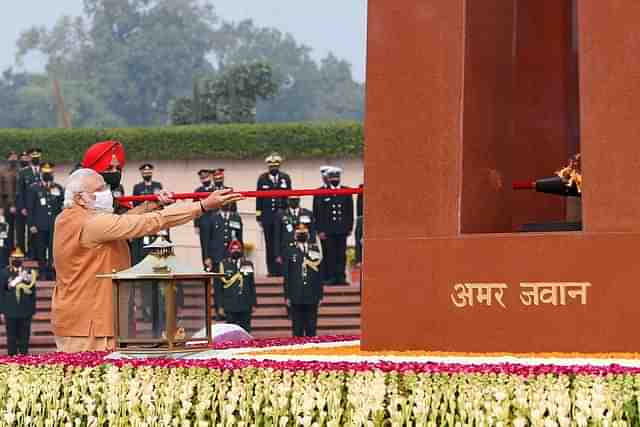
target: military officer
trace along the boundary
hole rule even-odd
[[[202,262],[206,264],[208,245],[208,239],[211,233],[210,227],[211,227],[212,212],[206,212],[201,217],[194,220],[195,233],[199,236],[201,251]],[[202,169],[197,172],[201,185],[194,190],[196,193],[205,192],[213,192],[214,190],[211,179],[211,170],[206,169]]]
[[[0,215],[0,268],[4,268],[8,265],[9,261],[10,249],[11,247],[9,243],[11,241],[10,236],[10,227],[6,220],[6,218],[4,215]]]
[[[0,271],[0,302],[5,321],[8,355],[13,356],[17,354],[24,355],[28,354],[31,331],[31,321],[35,311],[37,270],[23,268],[24,254],[18,247],[11,253],[9,266]]]
[[[354,204],[352,195],[330,195],[319,198],[314,214],[319,238],[325,243],[324,260],[326,266],[327,276],[325,284],[346,284],[346,246],[347,238],[353,230],[354,222]],[[334,167],[327,171],[328,189],[343,189],[348,188],[340,185],[342,169]]]
[[[41,149],[31,149],[21,154],[21,167],[28,159],[28,162],[18,173],[16,188],[16,207],[18,211],[16,221],[16,246],[23,249],[28,249],[26,253],[31,253],[27,230],[28,218],[29,214],[27,205],[29,198],[29,192],[32,185],[36,182],[40,181],[40,167]]]
[[[294,231],[296,226],[301,223],[306,225],[309,228],[311,240],[316,241],[316,235],[313,214],[310,210],[300,207],[300,197],[289,197],[287,200],[288,208],[278,215],[278,228],[275,236],[276,242],[275,246],[276,250],[276,262],[280,264],[284,263],[284,258],[289,247],[294,241]]]
[[[277,253],[275,235],[279,225],[277,221],[278,217],[278,213],[285,209],[286,199],[280,198],[256,198],[256,218],[264,233],[266,252],[266,263],[269,277],[281,276],[281,269],[275,258]],[[280,170],[282,161],[282,157],[275,152],[265,159],[268,166],[268,172],[261,174],[257,182],[257,191],[289,190],[293,187],[290,176]]]
[[[104,141],[93,145],[86,151],[81,164],[83,168],[93,169],[101,175],[111,191],[114,198],[120,197],[125,195],[124,187],[121,183],[122,179],[122,172],[126,162],[126,158],[124,148],[120,142],[116,141]],[[121,214],[128,212],[132,206],[128,203],[121,203],[114,200],[114,213]]]
[[[362,263],[362,259],[363,229],[363,215],[364,197],[364,193],[358,193],[356,201],[356,224],[355,228],[356,254],[356,264],[359,265]],[[363,184],[359,184],[360,189],[364,188]]]
[[[46,162],[41,167],[41,174],[42,180],[34,183],[30,188],[27,208],[30,213],[29,217],[29,222],[30,242],[32,242],[33,254],[33,258],[38,261],[40,271],[44,278],[53,279],[54,274],[53,269],[53,263],[52,248],[55,218],[62,211],[64,199],[64,190],[62,186],[54,182],[54,164]]]
[[[321,167],[320,168],[320,172],[322,184],[318,189],[322,190],[328,188],[329,186],[327,175],[327,172],[333,167],[326,165]],[[321,266],[321,275],[323,282],[328,282],[329,278],[325,261]],[[318,212],[318,206],[322,198],[321,196],[313,196],[313,206],[312,210],[314,214]],[[322,245],[323,253],[325,253],[327,249],[325,240],[320,240],[320,244]]]
[[[251,320],[253,308],[257,305],[254,271],[254,265],[243,256],[243,244],[238,240],[232,240],[228,247],[227,255],[219,264],[219,272],[225,276],[216,278],[214,288],[216,305],[218,306],[218,316],[226,316],[226,322],[238,325],[247,331],[251,333]]]
[[[218,168],[212,170],[213,183],[214,191],[228,189],[233,190],[233,188],[225,185],[224,183],[225,177],[225,168]],[[234,212],[237,212],[237,204],[233,203],[230,209]]]
[[[142,177],[142,181],[134,185],[132,192],[133,196],[144,195],[151,195],[158,194],[163,188],[161,183],[153,180],[154,166],[148,162],[138,167]],[[145,236],[138,239],[134,239],[132,243],[132,264],[134,265],[138,263],[148,254],[148,250],[144,250],[144,246],[151,244],[157,236]],[[141,202],[137,202],[133,204],[136,206]],[[168,237],[166,233],[162,234]]]
[[[227,248],[231,241],[238,240],[241,244],[243,241],[243,225],[241,216],[237,212],[233,212],[231,205],[225,205],[211,217],[211,225],[209,229],[210,234],[207,239],[207,257],[211,259],[210,264],[217,267],[226,254]]]
[[[15,224],[17,211],[16,206],[17,177],[19,170],[18,163],[18,156],[16,152],[10,151],[7,156],[7,163],[0,170],[0,207],[2,208],[5,219],[8,226],[8,237],[5,238],[6,262],[10,251],[14,246],[15,240]]]
[[[310,336],[315,336],[317,327],[318,307],[323,297],[323,286],[320,273],[320,265],[322,261],[322,247],[315,242],[310,241],[310,234],[307,225],[300,223],[296,227],[294,237],[295,241],[294,245],[290,246],[283,264],[284,288],[286,304],[289,308],[292,321],[293,335],[297,337]]]

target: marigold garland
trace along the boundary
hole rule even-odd
[[[577,359],[587,358],[592,359],[612,359],[635,360],[640,359],[640,353],[567,353],[557,352],[523,353],[490,352],[486,353],[453,352],[431,351],[367,351],[361,350],[357,344],[352,346],[328,347],[319,347],[288,349],[276,348],[272,350],[246,352],[240,353],[241,355],[252,356],[263,356],[268,355],[281,356],[363,356],[367,357],[380,356],[421,357],[501,357],[530,358],[544,358]]]

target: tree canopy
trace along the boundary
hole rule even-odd
[[[248,67],[268,67],[271,81],[261,83],[263,87],[272,86],[266,96],[258,95],[256,106],[242,105],[236,111],[254,111],[256,121],[288,121],[342,119],[362,120],[364,93],[363,86],[353,80],[350,63],[331,54],[317,62],[313,60],[311,48],[296,41],[293,36],[272,28],[259,27],[249,20],[236,23],[227,22],[217,14],[211,4],[197,0],[84,0],[84,15],[76,17],[62,16],[52,28],[32,27],[22,32],[17,44],[16,65],[20,65],[28,54],[36,52],[46,57],[46,71],[41,74],[6,71],[0,80],[0,100],[9,102],[0,113],[0,125],[15,127],[56,127],[59,107],[53,88],[55,81],[59,81],[66,110],[74,127],[127,126],[153,126],[169,124],[171,106],[186,107],[185,97],[194,97],[194,88],[202,88],[205,95],[218,82],[224,82],[224,89],[235,88],[249,81],[233,72]],[[247,121],[249,116],[228,111],[222,122]]]

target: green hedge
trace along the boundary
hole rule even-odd
[[[85,150],[95,142],[112,139],[119,140],[125,145],[128,160],[173,160],[218,159],[261,159],[275,150],[287,159],[356,157],[361,155],[363,143],[363,126],[358,122],[311,122],[309,123],[213,125],[205,126],[185,126],[150,128],[92,129],[0,129],[0,146],[5,153],[11,150],[21,151],[33,147],[43,148],[45,159],[55,162],[76,162],[80,160]]]

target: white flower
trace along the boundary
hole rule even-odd
[[[514,427],[526,427],[528,423],[527,424],[527,420],[522,417],[517,417],[517,418],[513,420],[513,423]]]

